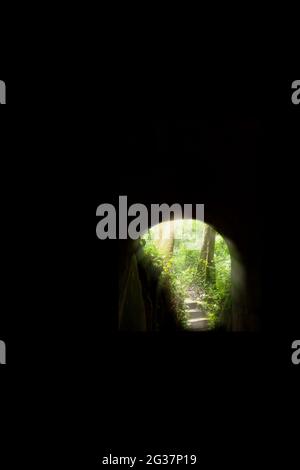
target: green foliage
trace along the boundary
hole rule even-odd
[[[169,258],[162,254],[158,249],[155,243],[148,237],[148,241],[144,247],[144,262],[151,263],[152,269],[155,269],[155,274],[159,279],[160,288],[166,287],[170,293],[170,296],[172,300],[172,307],[176,315],[178,323],[185,329],[187,325],[187,318],[184,300],[186,296],[186,293],[178,279],[174,271],[174,257]]]
[[[187,239],[176,239],[172,257],[165,255],[158,250],[156,241],[151,230],[143,237],[145,245],[144,252],[153,265],[160,277],[160,283],[168,282],[173,296],[174,307],[176,310],[179,321],[183,326],[187,326],[187,315],[184,300],[191,296],[191,292],[195,295],[207,313],[209,321],[210,328],[216,328],[220,326],[223,318],[229,312],[231,305],[231,261],[229,251],[226,242],[218,233],[216,237],[214,260],[214,282],[210,283],[205,280],[203,273],[207,267],[203,265],[205,261],[200,259],[201,243],[196,246],[190,247],[191,243],[189,242],[193,237],[197,228],[197,224],[202,224],[199,229],[203,232],[203,223],[195,221],[190,226],[190,233],[187,233]]]
[[[220,326],[222,318],[228,311],[230,309],[231,299],[231,261],[229,252],[225,241],[219,234],[216,238],[215,254],[214,258],[216,275],[216,280],[215,285],[204,286],[202,285],[205,291],[205,301],[210,325],[212,328]]]

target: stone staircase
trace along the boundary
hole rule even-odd
[[[208,320],[206,313],[201,306],[198,301],[188,298],[184,301],[187,309],[188,321],[188,329],[192,331],[204,331],[209,329]]]

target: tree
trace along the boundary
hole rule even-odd
[[[198,273],[200,274],[201,278],[205,284],[214,284],[216,278],[214,258],[215,248],[216,232],[211,226],[206,226],[204,233],[204,239],[203,244],[201,250],[199,263],[198,268]]]
[[[159,239],[157,245],[159,250],[162,254],[168,258],[172,257],[174,249],[175,239],[175,226],[174,222],[164,222],[166,223],[161,223],[159,226]]]

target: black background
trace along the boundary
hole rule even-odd
[[[148,452],[183,452],[188,449],[200,454],[204,468],[215,465],[243,466],[279,462],[286,466],[293,461],[297,435],[291,430],[290,422],[296,422],[297,394],[296,381],[299,371],[291,362],[291,343],[299,338],[297,290],[298,163],[299,109],[291,104],[291,80],[266,78],[200,79],[186,87],[174,87],[172,81],[158,87],[136,83],[127,86],[106,88],[100,94],[93,80],[87,80],[83,102],[78,105],[62,83],[55,94],[53,88],[41,81],[0,76],[7,82],[7,107],[1,108],[2,150],[7,166],[3,171],[3,211],[7,222],[4,229],[6,266],[4,285],[5,308],[1,312],[1,338],[7,342],[7,367],[2,366],[7,417],[5,449],[16,437],[23,460],[38,456],[47,461],[69,461],[83,455],[86,467],[93,466],[104,453],[132,455]],[[117,241],[100,242],[93,233],[92,212],[101,202],[116,202],[119,194],[127,194],[134,202],[155,201],[156,193],[173,199],[181,186],[184,193],[190,192],[192,201],[201,203],[211,200],[253,208],[261,227],[264,258],[262,266],[262,307],[266,313],[264,327],[260,334],[204,335],[201,343],[196,336],[121,336],[113,332],[117,299]],[[253,127],[257,138],[256,161],[245,169],[242,155],[232,155],[224,161],[218,155],[215,188],[205,185],[201,198],[182,182],[181,175],[184,171],[199,179],[205,163],[191,150],[182,170],[178,158],[184,145],[175,129],[179,122],[192,127],[195,121],[203,123],[203,134],[225,125],[231,129],[241,122]],[[267,235],[274,225],[289,231],[287,238],[292,247],[293,259],[286,259],[280,230],[272,238]],[[167,134],[156,134],[158,120],[166,123]],[[165,182],[172,181],[172,188]]]

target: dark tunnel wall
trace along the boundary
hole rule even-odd
[[[127,149],[133,160],[126,163],[119,179],[119,195],[128,195],[128,205],[137,202],[145,204],[148,208],[155,203],[205,204],[205,222],[213,226],[228,242],[232,258],[233,294],[234,307],[232,316],[227,323],[227,329],[234,331],[254,331],[260,328],[262,319],[261,296],[261,271],[262,225],[258,197],[259,183],[258,176],[260,135],[261,131],[259,123],[255,122],[227,121],[212,122],[208,121],[153,121],[148,125],[132,122],[128,131]],[[125,285],[131,291],[138,292],[134,303],[139,303],[139,282],[135,272],[135,262],[132,256],[133,242],[122,243],[120,262],[120,303],[124,302]],[[143,308],[140,304],[139,309],[141,313],[140,328],[144,329]],[[135,289],[130,289],[130,282],[135,282]]]

